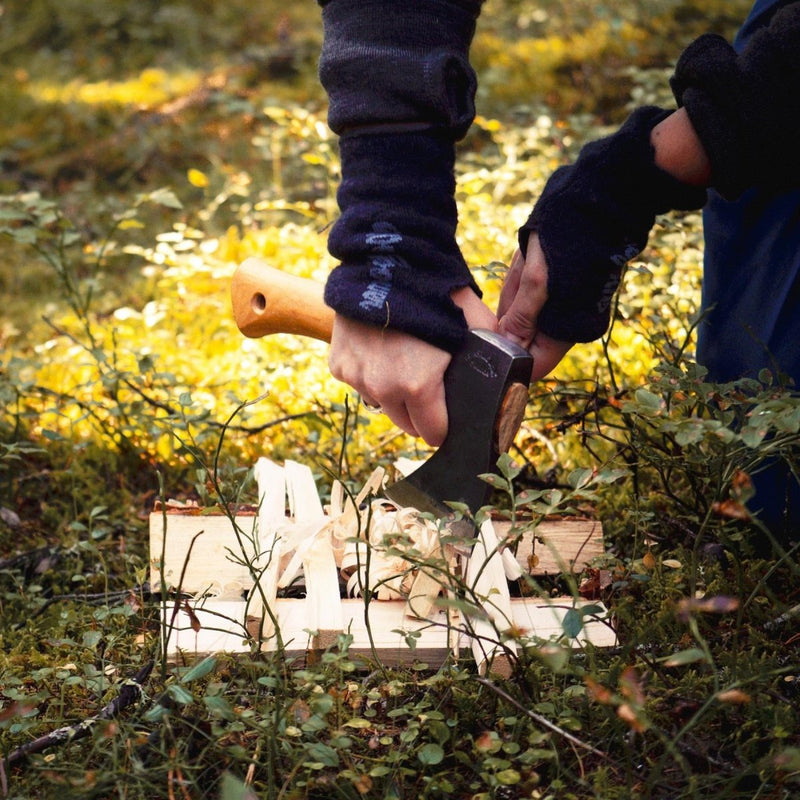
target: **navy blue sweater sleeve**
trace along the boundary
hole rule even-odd
[[[479,291],[456,243],[457,211],[454,196],[455,142],[465,134],[474,117],[475,76],[467,58],[482,0],[327,0],[323,5],[324,39],[319,68],[320,79],[329,97],[329,125],[339,136],[342,172],[337,198],[341,213],[329,236],[329,250],[341,263],[330,273],[324,299],[338,313],[367,323],[403,330],[451,352],[459,347],[467,330],[462,311],[449,299],[452,289],[468,286]]]

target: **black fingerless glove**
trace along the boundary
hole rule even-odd
[[[519,246],[525,254],[530,233],[536,231],[548,265],[548,299],[537,320],[537,329],[555,339],[572,342],[587,342],[602,336],[608,327],[611,302],[625,264],[644,248],[656,215],[672,209],[696,209],[705,204],[706,191],[678,181],[655,165],[650,136],[652,128],[672,112],[655,107],[642,107],[633,113],[614,135],[584,145],[575,164],[559,168],[548,181],[527,222],[519,231]]]
[[[340,135],[342,178],[337,197],[341,215],[330,233],[328,248],[342,263],[332,271],[326,286],[325,301],[339,314],[368,323],[403,330],[452,353],[461,345],[467,329],[463,313],[450,299],[452,289],[468,286],[479,292],[456,243],[457,210],[454,198],[455,142],[465,134],[474,116],[475,75],[468,62],[468,52],[482,0],[332,0],[322,4],[325,36],[320,63],[320,78],[330,98],[329,126]]]
[[[779,190],[800,186],[800,149],[797,144],[800,133],[800,3],[794,3],[776,12],[769,25],[755,32],[740,55],[720,36],[709,34],[700,37],[685,50],[678,61],[671,84],[676,99],[685,109],[710,159],[713,185],[726,199],[734,199],[752,185]]]

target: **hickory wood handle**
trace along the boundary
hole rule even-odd
[[[256,338],[275,333],[289,333],[312,337],[330,343],[335,312],[323,302],[323,284],[316,281],[288,274],[270,266],[260,258],[252,257],[244,261],[237,269],[232,279],[231,294],[234,317],[239,330],[248,338]]]

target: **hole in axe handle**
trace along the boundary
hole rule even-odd
[[[261,292],[257,292],[252,295],[251,306],[253,311],[257,313],[262,313],[266,309],[267,303],[266,296]]]
[[[506,453],[511,446],[524,417],[528,398],[528,386],[518,382],[510,385],[505,394],[495,424],[495,438],[499,453]]]

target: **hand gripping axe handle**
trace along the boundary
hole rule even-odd
[[[449,424],[447,437],[435,453],[409,476],[387,487],[385,493],[393,502],[441,517],[452,514],[450,503],[465,504],[473,514],[488,501],[491,488],[479,475],[496,472],[498,457],[510,447],[524,416],[533,363],[531,355],[522,348],[489,330],[471,330],[461,348],[453,356],[444,377]],[[232,279],[231,292],[235,320],[242,333],[251,339],[282,332],[308,336],[330,343],[335,312],[323,303],[323,284],[275,270],[259,258],[249,258],[239,266]]]

